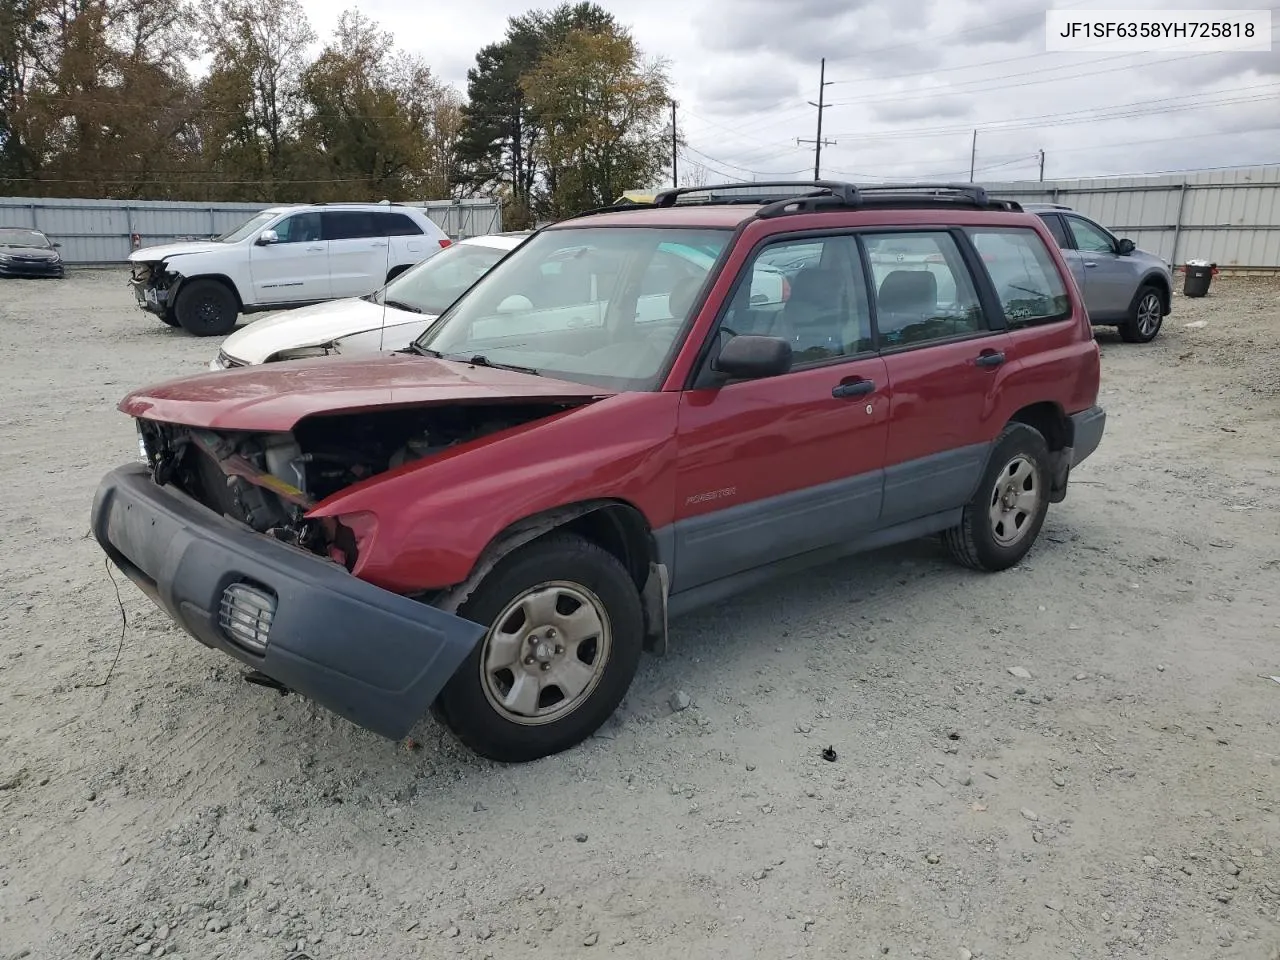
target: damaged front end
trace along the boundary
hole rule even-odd
[[[337,492],[369,478],[436,455],[455,446],[566,410],[564,403],[539,403],[504,406],[484,404],[336,415],[301,420],[289,434],[204,429],[138,418],[141,454],[155,483],[171,484],[201,504],[256,531],[325,558],[353,571],[364,534],[359,518],[308,518],[312,508]]]
[[[177,287],[182,278],[180,274],[170,270],[165,262],[139,262],[133,264],[129,283],[141,308],[163,317],[170,315]]]

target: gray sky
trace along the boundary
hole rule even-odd
[[[977,127],[977,179],[1035,179],[1040,148],[1046,150],[1046,178],[1152,172],[1280,161],[1280,30],[1280,12],[1266,0],[1124,0],[1123,9],[1273,9],[1273,50],[1268,53],[1046,53],[1044,11],[1049,8],[1099,12],[1108,6],[1099,0],[709,0],[605,0],[602,4],[630,27],[646,55],[667,59],[688,151],[681,156],[682,174],[700,162],[711,179],[813,175],[813,146],[796,144],[796,137],[814,139],[819,61],[828,59],[824,137],[838,142],[823,149],[822,175],[858,178],[968,178],[972,130]],[[479,47],[502,38],[508,16],[557,4],[499,0],[413,6],[407,0],[360,0],[359,9],[394,33],[402,47],[422,55],[442,79],[465,91],[465,75]],[[314,25],[323,37],[350,0],[305,0]]]

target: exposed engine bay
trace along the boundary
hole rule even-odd
[[[262,532],[352,567],[355,557],[352,535],[329,520],[307,521],[305,513],[325,498],[360,481],[500,431],[559,413],[575,405],[564,403],[460,405],[314,417],[301,421],[291,433],[255,433],[209,430],[138,418],[142,452],[156,483],[174,485],[209,508]]]
[[[179,274],[169,271],[163,261],[154,263],[135,263],[132,268],[129,284],[133,289],[140,306],[155,313],[164,314],[171,306],[170,295],[181,278]]]

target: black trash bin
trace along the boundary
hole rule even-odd
[[[1203,261],[1189,261],[1184,268],[1185,272],[1183,294],[1188,297],[1204,297],[1209,292],[1211,281],[1216,265]]]

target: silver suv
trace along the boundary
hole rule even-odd
[[[1138,249],[1130,239],[1120,239],[1093,220],[1063,204],[1023,204],[1023,209],[1042,218],[1057,241],[1081,291],[1093,325],[1115,326],[1126,343],[1147,343],[1155,338],[1171,308],[1173,277],[1170,265],[1158,256]]]

